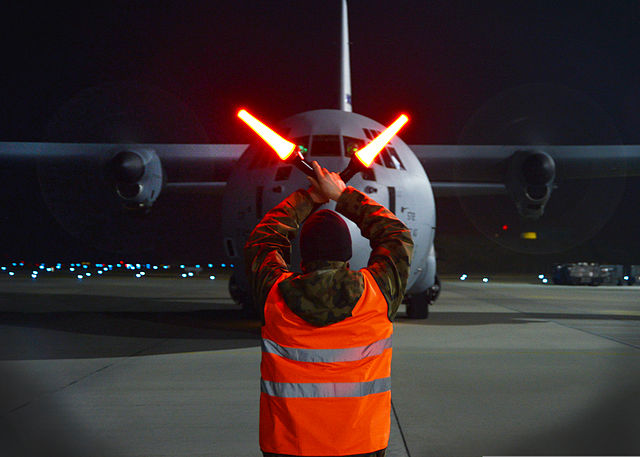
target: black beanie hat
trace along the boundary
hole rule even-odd
[[[300,233],[300,250],[303,263],[319,260],[325,260],[346,261],[350,259],[352,255],[351,236],[347,225],[343,219],[335,212],[328,210],[320,210],[311,215],[305,222]]]

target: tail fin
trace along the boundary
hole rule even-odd
[[[341,60],[340,69],[341,73],[340,88],[340,101],[339,106],[342,111],[352,112],[351,88],[350,65],[349,44],[348,27],[347,0],[342,0],[341,50]]]

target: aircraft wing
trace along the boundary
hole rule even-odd
[[[494,193],[503,193],[507,191],[507,186],[515,155],[519,151],[542,151],[550,156],[555,166],[554,182],[578,179],[621,178],[632,176],[640,176],[640,146],[623,146],[619,145],[601,146],[548,146],[514,145],[498,146],[484,145],[480,146],[466,145],[455,146],[443,145],[410,145],[411,150],[415,153],[427,173],[436,196],[465,195],[486,195]]]
[[[159,158],[166,174],[164,181],[166,186],[178,189],[215,187],[224,186],[234,165],[248,146],[247,144],[132,144],[98,143],[56,143],[34,142],[0,142],[0,159],[7,166],[14,164],[32,164],[36,165],[51,164],[58,166],[75,161],[82,162],[88,166],[93,165],[98,169],[120,152],[129,150],[133,151],[142,150],[150,151]]]

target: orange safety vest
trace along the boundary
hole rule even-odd
[[[303,456],[328,456],[362,454],[387,448],[390,432],[391,394],[390,376],[392,353],[391,342],[393,327],[388,317],[388,305],[378,286],[367,269],[361,269],[364,279],[364,292],[354,308],[351,317],[327,326],[319,327],[309,324],[290,310],[279,291],[278,283],[293,273],[283,274],[269,292],[265,305],[265,324],[262,328],[261,396],[260,401],[260,446],[263,452]]]

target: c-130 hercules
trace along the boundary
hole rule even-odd
[[[599,179],[619,179],[640,174],[640,149],[636,146],[552,146],[535,144],[459,146],[408,145],[396,135],[381,152],[368,171],[356,174],[349,183],[388,208],[412,230],[415,248],[406,294],[408,316],[416,318],[427,317],[430,304],[437,298],[440,286],[436,271],[434,241],[436,230],[435,196],[507,196],[515,209],[516,219],[509,220],[510,232],[493,231],[505,222],[497,214],[481,213],[470,203],[468,213],[479,230],[501,244],[521,252],[551,252],[558,250],[576,237],[577,210],[586,206],[595,211],[607,204],[607,190],[597,184]],[[237,264],[229,284],[232,297],[244,306],[251,308],[242,256],[244,241],[261,217],[289,193],[308,184],[306,178],[290,164],[283,163],[259,140],[253,145],[54,143],[0,143],[0,155],[6,163],[37,159],[40,182],[46,203],[63,227],[71,233],[121,254],[136,249],[145,235],[139,224],[145,213],[153,214],[155,202],[165,194],[181,191],[212,193],[222,199],[223,214],[221,238],[230,263]],[[277,131],[296,144],[307,148],[306,160],[316,160],[329,170],[340,171],[347,166],[354,151],[363,147],[386,128],[380,123],[352,111],[346,0],[342,1],[340,93],[339,108],[308,111],[294,115],[278,124]],[[365,266],[371,248],[352,222],[346,221],[351,231],[354,255],[350,263],[354,270]],[[73,193],[74,183],[86,181],[92,195]],[[580,234],[582,242],[599,228],[592,224]],[[299,252],[294,242],[292,267],[299,265]],[[567,200],[566,204],[551,208],[553,200]],[[203,179],[202,168],[215,171]]]

